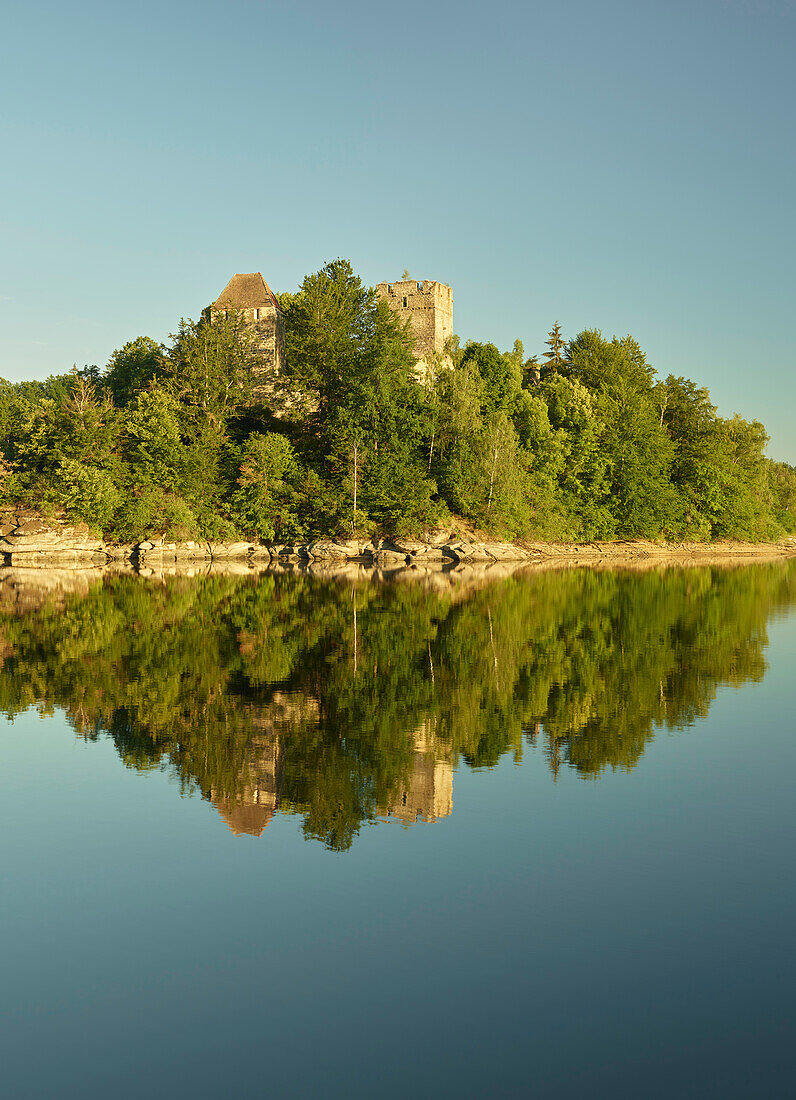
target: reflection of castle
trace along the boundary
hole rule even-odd
[[[283,764],[282,735],[296,725],[318,722],[318,701],[304,694],[275,692],[267,708],[251,708],[250,715],[252,725],[261,732],[251,739],[244,762],[238,773],[234,795],[211,786],[207,796],[226,822],[233,834],[259,836],[270,823],[279,803]]]
[[[251,738],[243,761],[233,782],[225,789],[211,785],[206,795],[235,836],[247,835],[259,837],[270,823],[279,806],[282,790],[285,734],[293,724],[318,721],[317,700],[305,696],[276,693],[269,706],[252,715],[252,723],[262,731]],[[438,746],[435,734],[424,726],[408,735],[413,743],[411,761],[405,775],[383,804],[376,807],[376,816],[397,820],[408,827],[418,821],[433,822],[452,814],[453,769],[447,747]]]
[[[450,760],[436,750],[436,737],[424,727],[411,734],[415,744],[411,766],[403,781],[392,792],[387,804],[377,809],[377,813],[381,816],[396,818],[407,826],[419,821],[432,822],[452,814],[453,769]]]
[[[252,740],[240,777],[240,783],[234,797],[223,794],[211,786],[208,797],[236,836],[245,834],[259,837],[271,821],[278,804],[278,791],[281,768],[281,749],[279,739],[275,737],[257,737]]]

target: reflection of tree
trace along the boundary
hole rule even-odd
[[[521,760],[524,741],[542,740],[553,772],[566,765],[591,778],[607,767],[632,769],[656,727],[682,728],[706,713],[719,684],[738,685],[763,678],[767,616],[796,599],[796,563],[729,569],[707,567],[636,574],[581,570],[517,576],[464,597],[402,584],[343,585],[306,576],[176,578],[161,586],[133,576],[106,577],[102,584],[24,612],[0,611],[0,708],[11,716],[33,705],[62,708],[82,737],[111,736],[125,764],[138,769],[165,767],[213,802],[236,832],[260,833],[276,809],[302,816],[305,834],[339,850],[349,847],[361,824],[391,811],[400,820],[431,819],[450,813],[450,772],[458,759],[473,767],[491,767],[508,751]]]

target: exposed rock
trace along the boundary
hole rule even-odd
[[[282,546],[279,551],[279,559],[285,558],[290,559],[294,558],[307,560],[309,556],[306,546],[301,544],[291,544]]]
[[[14,567],[41,569],[49,569],[72,565],[84,567],[88,565],[104,566],[108,560],[107,555],[101,552],[97,552],[63,549],[36,551],[10,554],[10,563]]]
[[[372,558],[374,565],[381,566],[394,566],[406,564],[408,555],[403,552],[385,549],[379,549],[373,553]]]
[[[423,544],[420,548],[412,552],[411,557],[413,562],[432,562],[444,560],[444,555],[442,547],[433,545]]]
[[[131,559],[137,548],[137,545],[133,543],[127,544],[113,544],[105,546],[105,552],[110,560],[115,561]]]
[[[14,534],[21,536],[29,536],[40,535],[51,532],[48,524],[37,517],[29,519],[19,523]]]
[[[209,544],[190,541],[188,542],[178,543],[174,544],[174,553],[177,558],[186,558],[207,559],[211,557],[211,550]]]
[[[20,527],[15,532],[0,538],[0,553],[10,554],[21,553],[50,553],[62,551],[77,551],[88,552],[101,551],[105,548],[102,540],[83,536],[63,537],[60,532],[47,530],[37,534],[23,535],[18,534]]]
[[[360,557],[362,553],[362,546],[360,542],[351,540],[342,542],[327,540],[320,540],[307,545],[306,552],[311,559],[332,560],[351,559]]]
[[[497,561],[520,561],[527,560],[534,556],[528,551],[513,544],[501,542],[490,542],[482,545],[487,554]]]
[[[382,540],[380,544],[379,549],[397,552],[406,555],[412,554],[420,551],[428,549],[428,545],[422,541],[400,537]]]
[[[214,559],[219,558],[227,559],[248,557],[249,553],[254,549],[254,545],[249,542],[213,542],[207,544],[211,555]]]
[[[443,554],[457,562],[468,561],[485,561],[490,560],[490,556],[482,545],[466,542],[456,542],[454,543],[449,543],[442,547]]]

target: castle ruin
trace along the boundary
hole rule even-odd
[[[409,322],[414,336],[416,357],[418,361],[418,370],[422,375],[427,370],[430,353],[444,354],[446,341],[453,335],[453,306],[452,287],[433,280],[403,279],[392,283],[379,283],[375,288],[376,292],[401,319]]]
[[[266,379],[282,374],[285,363],[285,335],[283,314],[277,298],[260,272],[234,274],[216,301],[210,307],[211,321],[232,311],[241,314],[254,336],[253,351],[256,361],[256,374],[264,376],[264,384],[259,387],[264,395],[270,392]],[[375,287],[376,294],[404,321],[409,321],[414,340],[418,374],[422,377],[427,373],[431,354],[444,355],[446,341],[453,333],[453,300],[451,286],[432,280],[403,279],[392,283],[384,282]]]
[[[233,275],[220,296],[210,307],[211,322],[221,315],[226,316],[231,310],[241,314],[253,336],[252,348],[257,364],[256,373],[273,376],[281,373],[285,360],[285,338],[283,314],[277,298],[260,272]]]

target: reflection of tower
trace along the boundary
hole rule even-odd
[[[251,735],[244,761],[232,786],[232,791],[211,785],[208,797],[236,836],[245,834],[259,837],[270,822],[279,804],[282,781],[283,759],[282,744],[291,732],[305,727],[314,728],[318,723],[319,706],[317,698],[299,692],[293,693],[275,692],[266,706],[251,706],[247,713],[252,728],[258,732]],[[242,647],[248,644],[241,635],[240,643]]]
[[[410,767],[405,777],[392,791],[386,805],[377,809],[379,815],[395,817],[407,826],[419,821],[433,822],[452,813],[453,769],[447,754],[439,751],[436,746],[436,737],[425,725],[410,735],[414,742],[414,750]]]
[[[216,788],[210,787],[209,800],[214,804],[234,835],[260,836],[271,820],[278,804],[278,792],[281,769],[281,749],[279,739],[275,736],[254,738],[249,746],[246,760],[239,775],[234,796],[223,794]]]

